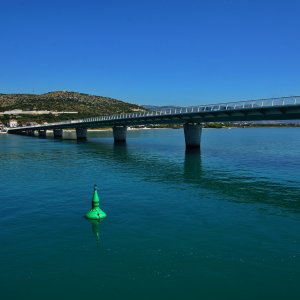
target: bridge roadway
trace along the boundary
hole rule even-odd
[[[83,119],[54,123],[39,125],[21,127],[9,128],[7,133],[14,134],[20,134],[32,136],[36,130],[40,137],[46,137],[46,130],[53,130],[54,138],[62,138],[63,129],[75,129],[77,139],[86,139],[88,128],[112,127],[115,144],[126,142],[126,138],[127,126],[157,124],[184,124],[184,129],[186,148],[200,148],[202,128],[200,124],[210,122],[224,122],[247,121],[280,120],[289,120],[300,119],[300,96],[286,97],[234,102],[206,105],[186,107],[177,107],[172,109],[129,113],[124,113],[116,115],[109,115]]]

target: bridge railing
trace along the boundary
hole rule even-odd
[[[141,112],[125,113],[88,118],[78,120],[74,120],[52,123],[51,122],[51,126],[69,125],[73,124],[84,123],[91,123],[120,120],[138,118],[142,118],[155,116],[176,115],[186,114],[201,113],[224,111],[230,111],[248,109],[279,107],[298,105],[300,104],[300,96],[292,96],[290,97],[272,98],[255,100],[234,102],[215,104],[195,106],[185,107],[178,107],[160,110],[142,111]],[[30,128],[34,128],[43,127],[43,125],[37,125],[33,126],[30,126]]]
[[[300,105],[300,96],[294,96],[292,97],[286,97],[254,100],[235,102],[224,103],[207,105],[194,106],[186,107],[179,107],[167,109],[159,110],[155,110],[140,112],[129,113],[125,113],[114,115],[83,119],[83,122],[94,122],[124,119],[141,118],[155,116],[157,116],[187,114],[203,112],[211,112],[235,110],[248,109],[256,109],[262,107],[278,107],[294,105]]]

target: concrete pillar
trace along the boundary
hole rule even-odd
[[[76,128],[76,134],[77,140],[86,140],[87,138],[87,129],[85,128]]]
[[[114,126],[113,129],[114,143],[126,143],[126,136],[127,130],[127,126]]]
[[[202,128],[200,124],[193,124],[187,123],[185,124],[184,125],[184,132],[185,138],[186,148],[200,148],[200,144],[201,138]]]
[[[61,129],[53,129],[53,137],[56,138],[62,138],[63,130]]]
[[[46,130],[38,130],[38,136],[41,137],[46,137]]]
[[[34,130],[29,129],[28,131],[27,129],[27,135],[30,136],[34,136]]]

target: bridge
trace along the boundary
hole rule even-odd
[[[272,120],[291,120],[300,119],[300,96],[287,97],[264,99],[216,104],[196,106],[171,108],[166,110],[160,110],[129,113],[125,113],[88,118],[48,124],[10,128],[7,133],[34,136],[36,131],[40,137],[46,137],[46,130],[53,130],[54,138],[62,138],[64,129],[76,129],[76,137],[78,140],[87,138],[87,130],[92,128],[111,127],[113,128],[114,143],[122,143],[126,142],[127,126],[157,124],[182,124],[184,128],[185,142],[187,148],[200,148],[202,128],[201,124],[211,122],[259,121]]]

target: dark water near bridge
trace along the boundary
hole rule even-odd
[[[2,299],[113,299],[300,299],[300,130],[296,128],[203,130],[201,156],[194,153],[185,153],[183,132],[179,130],[146,130],[129,132],[127,146],[114,146],[107,133],[91,133],[88,142],[81,142],[8,135],[0,134],[0,229],[0,267],[0,291]],[[83,218],[90,205],[94,183],[98,183],[101,205],[109,217],[99,224],[93,224]]]

